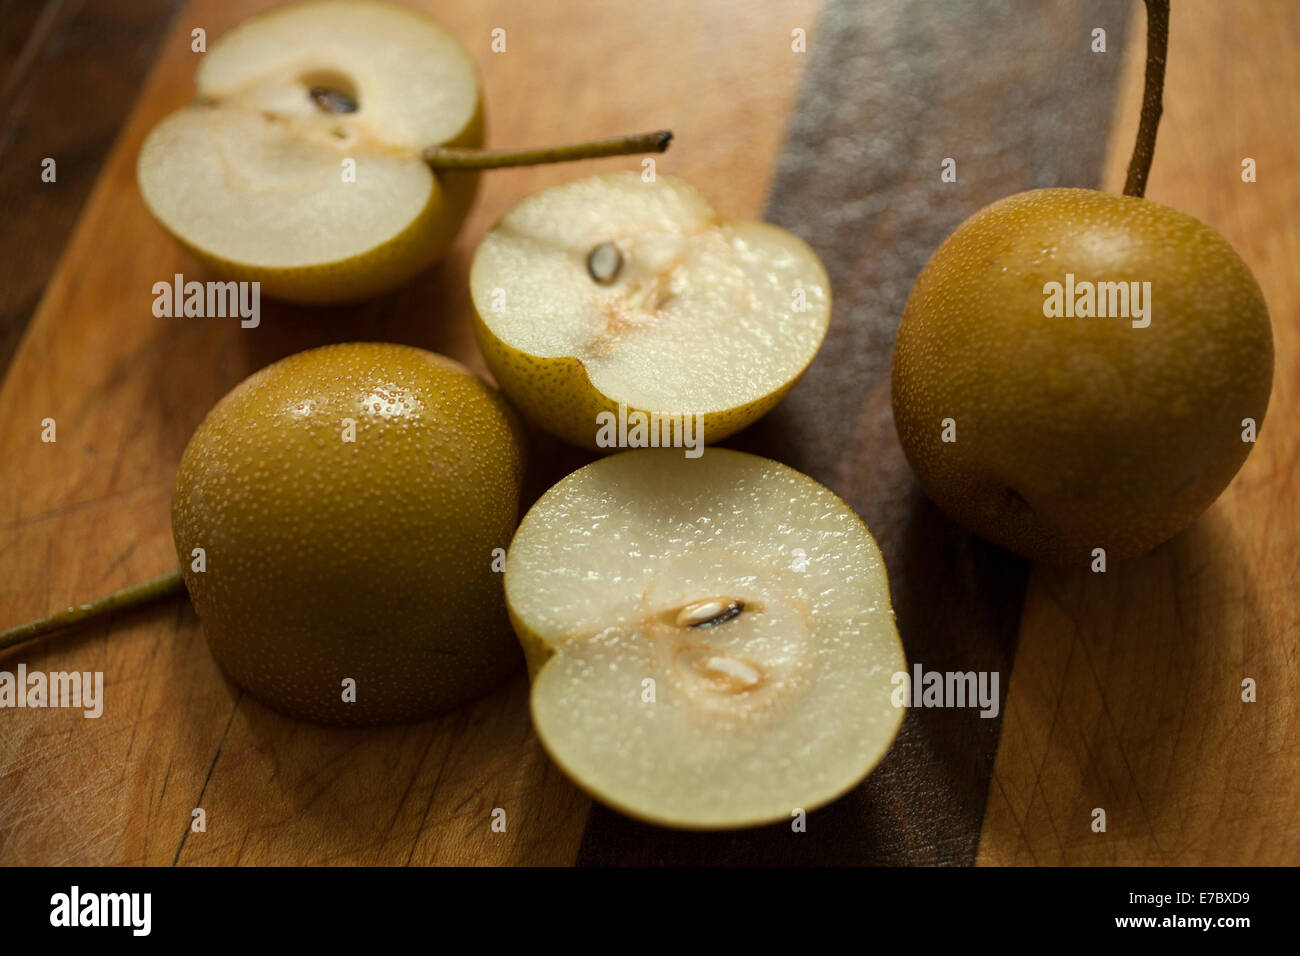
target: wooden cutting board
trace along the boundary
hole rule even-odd
[[[491,144],[539,144],[669,126],[678,138],[658,168],[696,183],[724,216],[770,218],[805,236],[826,259],[837,299],[829,346],[781,408],[731,444],[783,459],[828,484],[862,513],[883,544],[908,657],[930,666],[1000,670],[1005,698],[996,721],[956,712],[910,713],[892,755],[861,789],[810,818],[809,833],[679,834],[635,824],[592,804],[547,761],[530,729],[522,674],[477,704],[431,722],[372,731],[340,731],[290,721],[241,694],[213,664],[189,605],[175,602],[3,656],[0,669],[104,671],[107,705],[97,720],[66,710],[0,711],[0,864],[548,864],[642,862],[1300,863],[1300,749],[1295,702],[1300,532],[1291,473],[1297,450],[1299,204],[1300,7],[1288,2],[1181,4],[1174,11],[1165,115],[1148,195],[1197,215],[1223,232],[1255,270],[1272,311],[1278,357],[1273,400],[1259,444],[1227,494],[1189,531],[1149,556],[1097,575],[1032,568],[955,528],[916,492],[892,433],[887,386],[889,344],[911,281],[941,237],[974,208],[1009,192],[1044,184],[1120,186],[1140,96],[1144,22],[1140,4],[1021,4],[994,14],[968,4],[787,2],[552,3],[445,0],[426,4],[467,43],[483,74]],[[214,37],[266,3],[195,0],[162,24],[52,7],[25,19],[6,85],[10,115],[0,137],[1,194],[23,215],[5,224],[1,343],[14,351],[0,389],[0,626],[20,622],[174,567],[167,511],[176,464],[193,428],[216,400],[250,372],[301,348],[356,338],[401,341],[448,353],[484,373],[469,330],[465,272],[476,241],[516,199],[545,186],[600,170],[639,166],[635,158],[487,174],[472,216],[448,261],[397,294],[359,308],[311,310],[263,302],[262,325],[154,318],[151,288],[156,280],[199,271],[148,217],[134,184],[135,156],[149,127],[192,95],[191,30]],[[57,41],[89,16],[144,37],[152,67],[106,156],[103,108],[75,139],[79,100],[35,97],[57,65]],[[83,74],[94,105],[123,102],[140,46]],[[62,213],[83,183],[90,190],[34,310],[27,301]],[[586,459],[535,436],[533,493]],[[58,158],[59,182],[39,182],[39,156]],[[939,162],[957,156],[959,184],[939,183]],[[1108,29],[1108,53],[1088,50],[1094,25]],[[48,101],[69,119],[30,124]],[[1257,160],[1258,183],[1240,182],[1242,157]],[[1257,703],[1240,701],[1244,677],[1258,682]],[[491,52],[492,29],[506,30],[506,53]],[[57,443],[40,441],[45,418],[57,421]],[[1095,807],[1107,810],[1106,833],[1090,828]],[[48,144],[30,131],[59,128],[63,139]],[[494,808],[507,811],[505,833],[490,828]],[[206,832],[191,831],[194,809],[205,810]],[[807,52],[792,50],[793,30],[805,31]]]

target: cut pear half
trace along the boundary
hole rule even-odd
[[[830,316],[830,284],[817,254],[798,237],[769,223],[720,220],[698,192],[682,181],[662,175],[647,183],[637,173],[625,172],[579,180],[545,190],[519,203],[487,234],[475,253],[470,279],[479,344],[496,379],[519,408],[538,425],[578,445],[598,449],[598,413],[620,409],[660,415],[703,415],[705,442],[719,441],[771,409],[802,375],[824,339]]]
[[[848,505],[812,479],[772,460],[724,449],[710,449],[694,460],[668,449],[645,449],[602,458],[563,479],[536,502],[517,530],[506,560],[505,591],[511,618],[530,663],[532,720],[543,746],[565,773],[597,799],[631,816],[661,825],[697,829],[746,827],[783,820],[831,801],[861,781],[888,750],[904,714],[892,701],[895,674],[906,671],[880,552],[866,527]]]
[[[300,301],[325,302],[361,298],[393,287],[443,254],[468,210],[476,182],[474,172],[435,174],[421,157],[424,148],[442,144],[476,146],[482,143],[480,88],[474,63],[457,38],[429,17],[392,4],[330,0],[286,6],[248,19],[221,37],[199,62],[196,101],[162,120],[147,137],[138,161],[138,179],[145,202],[160,223],[201,260],[225,277],[261,280],[266,293]]]

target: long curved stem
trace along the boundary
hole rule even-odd
[[[674,135],[668,129],[652,132],[612,138],[556,147],[493,150],[452,147],[429,147],[423,154],[425,161],[436,170],[453,169],[486,169],[536,165],[651,152],[663,153],[668,147]]]
[[[1145,0],[1147,11],[1147,45],[1143,100],[1139,129],[1128,169],[1123,194],[1143,198],[1153,157],[1158,125],[1162,114],[1162,100],[1167,50],[1169,18],[1169,0]]]
[[[145,582],[131,586],[84,604],[77,605],[28,623],[0,631],[0,652],[7,650],[58,630],[105,618],[119,611],[130,610],[185,593],[184,581],[180,571],[176,570]]]

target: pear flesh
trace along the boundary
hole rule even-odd
[[[479,343],[496,380],[526,416],[554,434],[585,447],[596,448],[597,413],[625,407],[648,415],[704,415],[705,442],[719,441],[770,409],[796,382],[821,346],[830,317],[830,285],[819,258],[800,238],[769,223],[721,220],[694,187],[663,174],[648,183],[637,173],[625,172],[578,180],[548,189],[520,202],[488,234],[475,252],[470,280]]]
[[[340,301],[373,295],[405,279],[442,253],[468,210],[476,182],[473,172],[436,176],[422,159],[423,148],[439,144],[480,145],[483,136],[479,85],[473,60],[453,35],[429,18],[396,5],[328,0],[285,7],[248,19],[221,37],[198,63],[196,101],[163,119],[146,138],[137,166],[141,192],[152,213],[185,247],[223,276],[261,281],[267,294],[310,302]]]
[[[537,734],[550,755],[570,777],[599,800],[640,819],[682,828],[732,828],[785,820],[836,798],[861,780],[889,748],[904,714],[891,700],[894,674],[906,671],[880,552],[861,520],[844,502],[808,477],[772,460],[716,448],[693,460],[671,450],[649,449],[612,455],[575,472],[548,491],[524,517],[506,561],[506,601],[532,671],[531,710]]]

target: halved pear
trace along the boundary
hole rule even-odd
[[[566,774],[593,796],[626,814],[658,824],[693,829],[735,828],[779,821],[829,802],[862,781],[889,748],[904,715],[892,702],[893,675],[906,670],[880,551],[858,515],[828,489],[786,465],[722,448],[691,460],[670,449],[643,449],[600,459],[563,479],[536,502],[515,533],[506,561],[505,590],[510,615],[530,665],[532,721],[544,747]]]
[[[475,252],[470,280],[478,343],[496,380],[525,416],[544,429],[579,446],[598,449],[599,412],[669,415],[703,415],[704,441],[716,443],[766,413],[789,391],[813,359],[827,331],[831,300],[829,280],[816,253],[798,237],[769,223],[719,220],[701,194],[682,181],[663,175],[648,183],[636,172],[591,177],[551,188],[519,202],[488,234]]]
[[[363,299],[402,283],[444,254],[470,207],[477,182],[475,172],[434,173],[422,158],[424,148],[437,145],[479,146],[483,125],[479,80],[473,60],[453,34],[423,14],[391,4],[330,0],[286,6],[248,19],[221,37],[199,62],[195,103],[167,116],[148,134],[138,161],[138,180],[145,202],[162,225],[197,258],[222,277],[261,281],[264,294],[297,301],[321,303]]]

